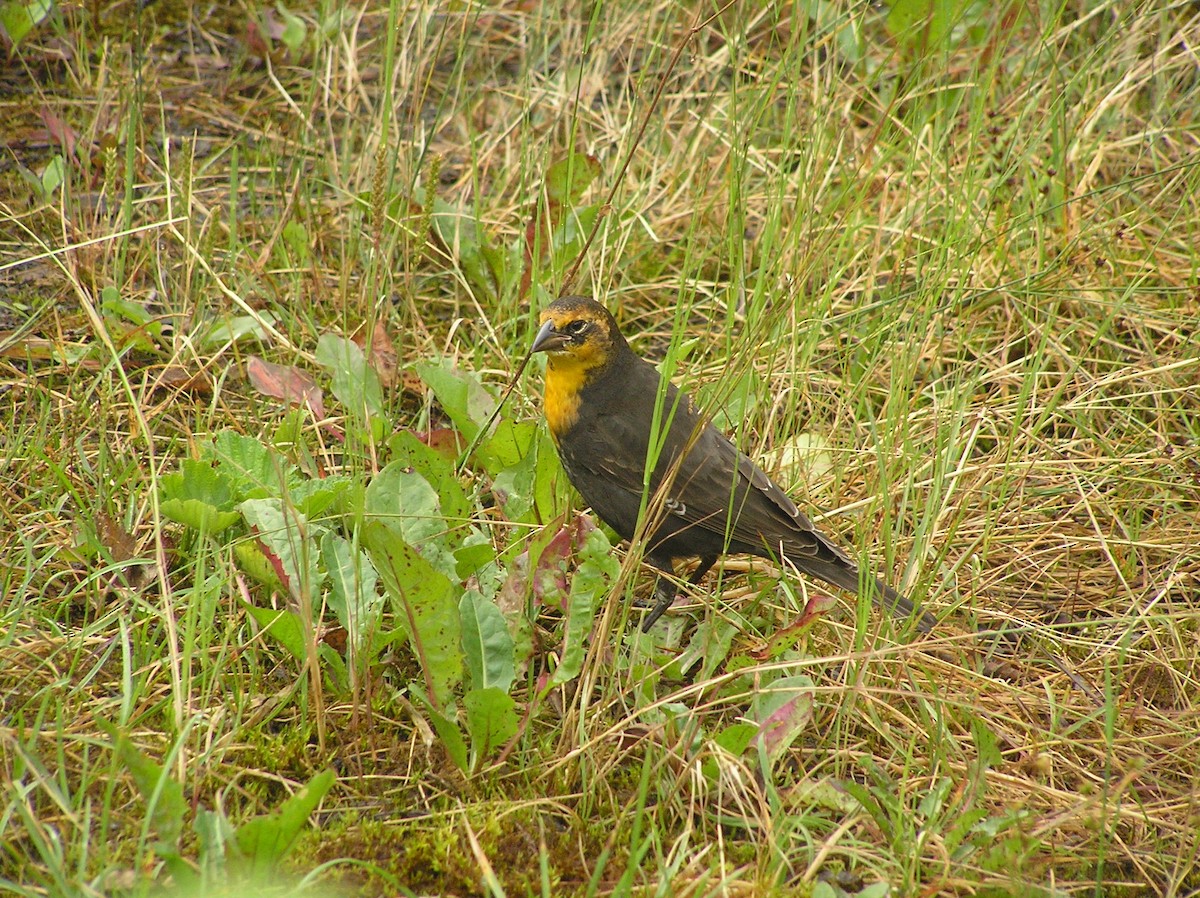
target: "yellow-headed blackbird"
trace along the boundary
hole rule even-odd
[[[568,478],[596,513],[625,540],[634,537],[643,498],[643,486],[660,392],[660,447],[649,486],[651,496],[673,471],[661,512],[646,540],[645,559],[658,570],[673,575],[675,558],[700,557],[690,582],[697,584],[721,554],[734,553],[787,559],[797,569],[857,594],[863,578],[876,603],[905,619],[915,612],[912,602],[873,577],[864,577],[848,555],[813,525],[779,486],[698,412],[691,400],[669,383],[663,388],[658,370],[631,350],[611,313],[590,298],[573,296],[556,299],[544,312],[531,351],[548,353],[543,410]],[[656,586],[656,602],[642,628],[648,630],[674,600],[674,586],[662,576]],[[927,632],[936,621],[924,613],[917,625]]]

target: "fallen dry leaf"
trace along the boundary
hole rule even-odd
[[[390,390],[396,385],[398,378],[398,355],[384,322],[380,319],[375,325],[372,335],[368,362],[375,371],[383,388]]]
[[[316,419],[321,421],[326,417],[323,402],[323,392],[309,373],[293,366],[278,365],[267,362],[256,356],[250,356],[247,365],[247,374],[253,387],[262,394],[274,398],[283,400],[293,405],[307,405]]]
[[[168,365],[160,371],[152,385],[153,390],[167,389],[186,392],[194,395],[207,396],[213,393],[213,383],[207,372],[202,370],[194,372],[177,365]]]

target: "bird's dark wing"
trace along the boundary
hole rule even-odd
[[[729,551],[757,554],[783,554],[799,565],[804,557],[827,557],[829,561],[852,564],[851,559],[835,544],[819,532],[782,489],[724,435],[710,425],[706,425],[680,466],[669,494],[687,506],[675,509],[675,513],[695,526],[711,530],[729,541]]]

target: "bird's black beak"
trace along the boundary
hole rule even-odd
[[[555,330],[553,320],[547,320],[540,328],[531,347],[530,352],[535,353],[545,351],[555,351],[565,346],[568,341],[568,336]]]

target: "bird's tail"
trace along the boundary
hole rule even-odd
[[[868,575],[862,575],[857,567],[838,559],[827,560],[810,556],[792,560],[798,569],[858,595],[863,584],[874,586],[871,597],[874,604],[901,619],[908,620],[917,614],[917,609],[911,600],[880,580]],[[917,629],[924,634],[932,631],[938,621],[928,612],[921,612],[917,618]]]
[[[878,579],[874,579],[875,591],[871,598],[877,606],[885,609],[895,616],[907,620],[912,618],[918,611],[911,600],[890,586]],[[933,615],[923,610],[917,618],[917,627],[920,632],[927,633],[932,631],[937,622]],[[856,584],[855,590],[859,589]]]

